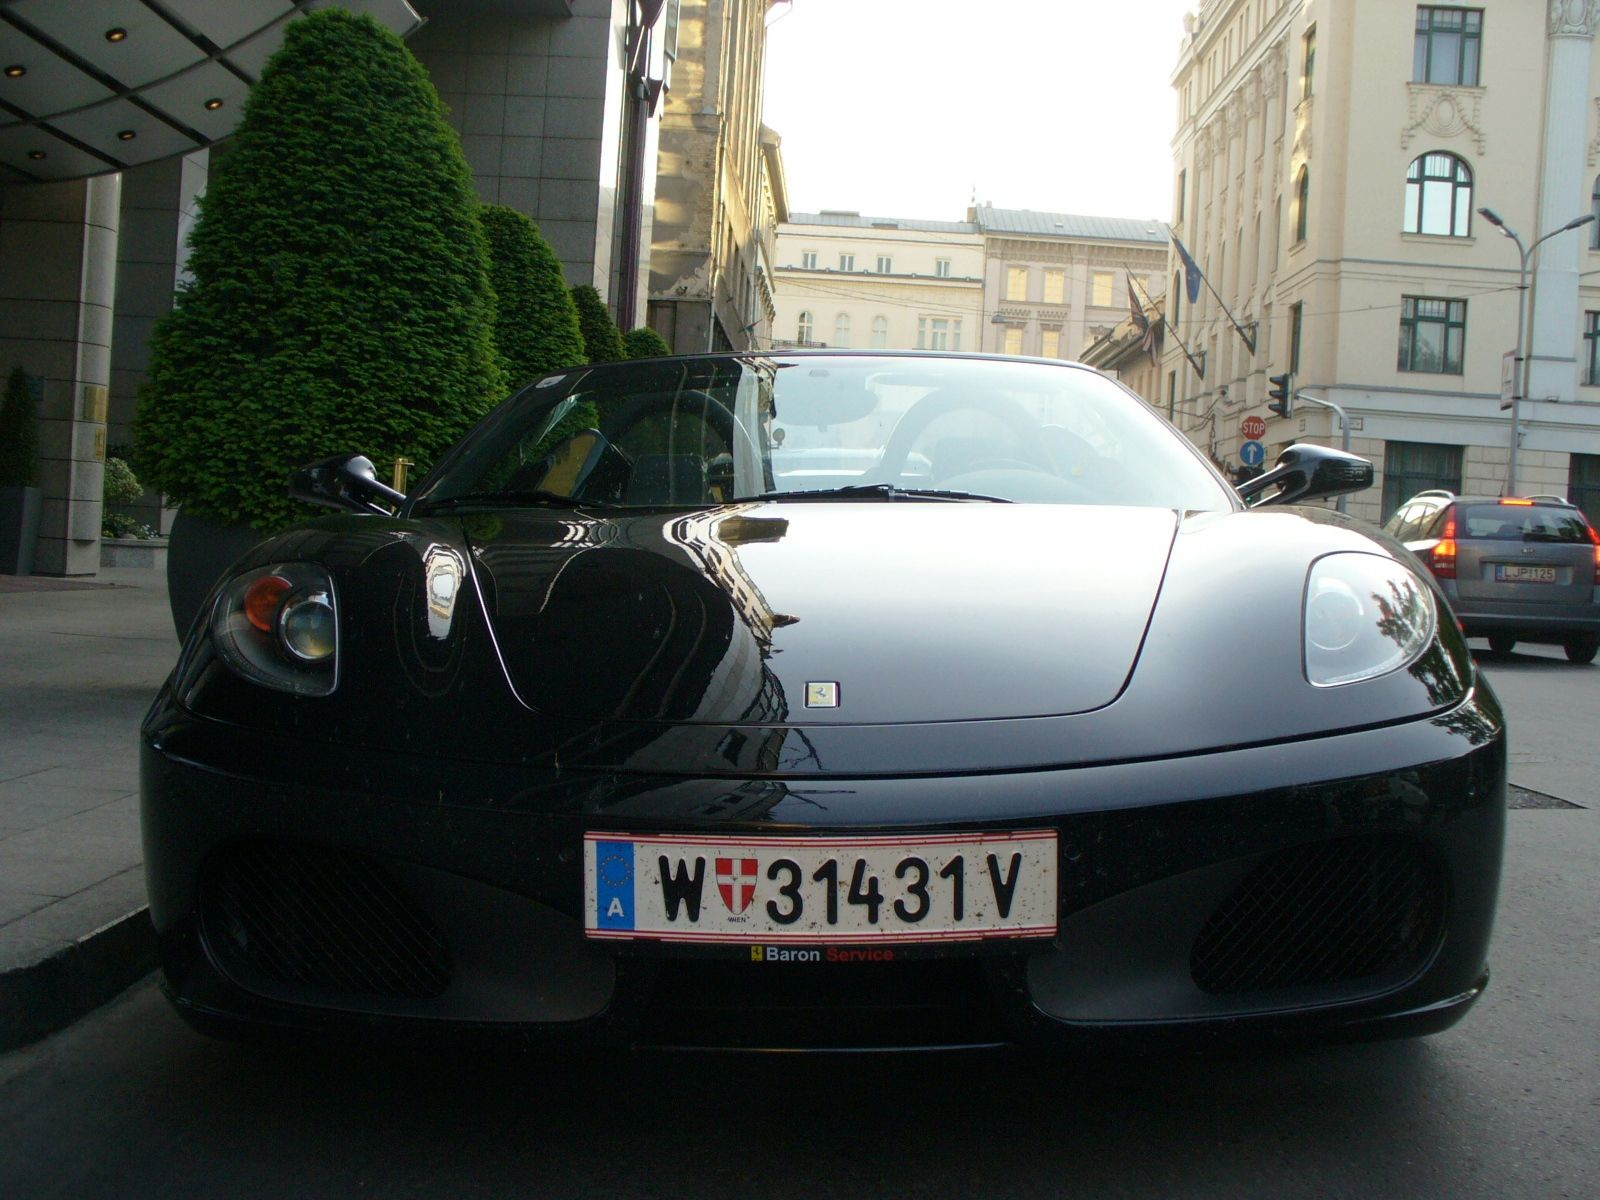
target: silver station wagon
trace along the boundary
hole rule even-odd
[[[1561,644],[1570,662],[1591,663],[1600,647],[1600,537],[1578,507],[1555,495],[1509,498],[1458,495],[1442,490],[1422,492],[1401,505],[1383,528],[1419,557],[1438,581],[1468,637],[1485,637],[1494,653],[1508,654],[1518,641]]]

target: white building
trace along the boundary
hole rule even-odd
[[[1428,486],[1500,493],[1510,470],[1511,419],[1501,406],[1502,358],[1517,345],[1520,259],[1516,247],[1476,210],[1488,205],[1528,243],[1600,205],[1593,2],[1488,0],[1474,7],[1372,0],[1206,0],[1192,20],[1173,78],[1179,104],[1173,228],[1199,263],[1208,285],[1191,304],[1176,254],[1170,272],[1163,406],[1198,445],[1227,467],[1240,466],[1241,418],[1268,415],[1267,460],[1295,439],[1340,444],[1340,424],[1329,410],[1302,401],[1286,419],[1265,408],[1267,377],[1292,370],[1298,387],[1347,411],[1351,446],[1379,468],[1379,487],[1349,499],[1351,513],[1381,521],[1407,496]],[[1528,399],[1517,405],[1522,437],[1516,464],[1516,491],[1566,493],[1600,517],[1600,282],[1600,241],[1590,228],[1545,240],[1533,270]],[[1223,305],[1256,341],[1252,351],[1224,312]],[[1204,366],[1203,378],[1185,357],[1180,340]]]
[[[972,223],[864,217],[858,213],[826,211],[816,214],[796,213],[778,227],[775,296],[777,314],[773,344],[780,347],[817,345],[833,347],[978,350],[983,316],[983,238]]]

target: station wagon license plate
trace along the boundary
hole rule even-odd
[[[1508,582],[1529,582],[1552,583],[1556,582],[1556,568],[1552,566],[1537,566],[1522,564],[1496,564],[1495,577],[1497,581]]]
[[[897,944],[1053,937],[1057,930],[1057,834],[1047,831],[906,836],[728,838],[588,833],[585,838],[585,927],[589,938],[735,945],[852,943]]]

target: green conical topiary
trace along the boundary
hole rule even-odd
[[[19,366],[12,371],[0,407],[0,486],[37,486],[38,454],[37,396],[24,370]]]
[[[596,289],[589,285],[581,285],[571,290],[577,309],[587,360],[591,363],[622,361],[626,356],[620,332]]]
[[[515,391],[545,373],[587,363],[576,307],[566,284],[559,259],[531,219],[506,205],[484,205],[479,213],[490,251],[491,278],[498,303],[494,337],[507,371],[510,390]]]
[[[623,336],[624,352],[629,359],[637,359],[669,356],[672,352],[671,348],[658,332],[646,325],[632,330]]]
[[[212,172],[191,241],[190,282],[153,335],[150,371],[134,427],[138,474],[194,514],[271,531],[309,512],[284,494],[289,474],[312,459],[342,451],[362,451],[380,466],[401,455],[425,468],[506,392],[492,338],[494,307],[484,238],[468,168],[427,74],[398,38],[367,17],[328,7],[294,21],[251,93],[240,126]]]

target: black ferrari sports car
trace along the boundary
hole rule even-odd
[[[170,1000],[198,1027],[218,1032],[507,1033],[516,1043],[848,1048],[1368,1037],[1433,1033],[1459,1018],[1484,988],[1504,829],[1504,720],[1435,584],[1398,543],[1329,509],[1295,505],[1370,484],[1371,465],[1337,451],[1296,445],[1241,494],[1137,396],[1075,364],[966,355],[804,352],[674,358],[580,368],[542,378],[495,410],[406,496],[379,484],[364,457],[329,458],[295,477],[296,496],[343,510],[264,541],[219,579],[142,730],[143,825],[150,900]]]

